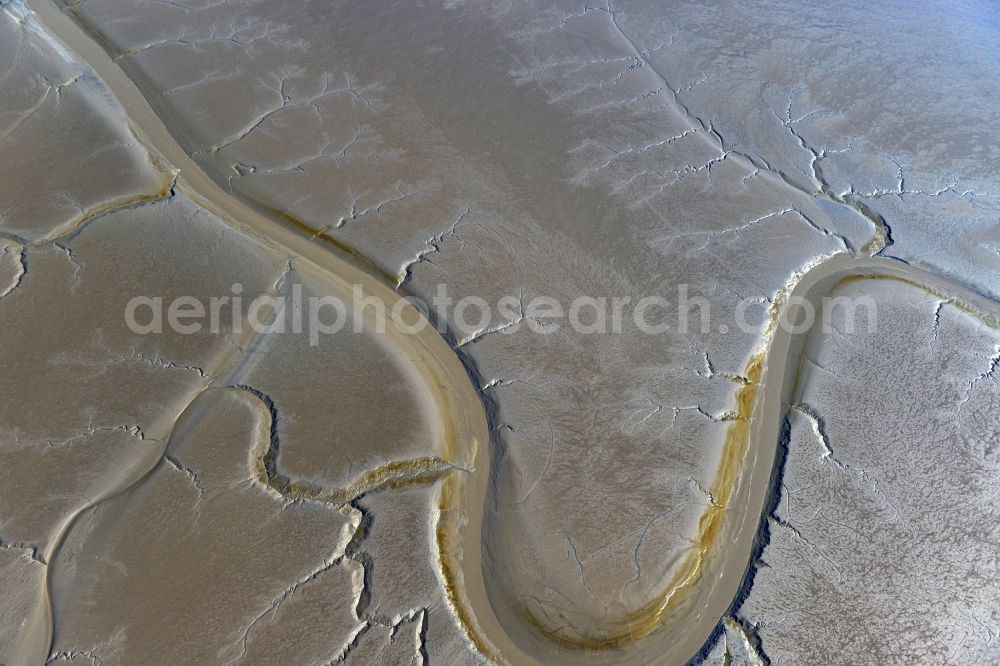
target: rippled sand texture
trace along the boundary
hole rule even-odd
[[[166,127],[152,130],[135,103],[120,107],[92,70],[52,39],[19,1],[4,4],[2,148],[25,165],[1,188],[0,297],[11,398],[1,406],[0,533],[11,601],[4,610],[0,658],[15,663],[88,655],[110,663],[208,661],[611,663],[766,660],[821,661],[863,629],[884,655],[960,663],[978,635],[956,620],[943,653],[920,627],[873,623],[861,602],[886,555],[923,544],[929,529],[960,552],[995,541],[996,528],[983,521],[978,534],[886,519],[887,486],[933,488],[938,476],[905,481],[897,447],[939,440],[909,414],[930,418],[925,396],[967,385],[971,363],[980,379],[943,401],[952,412],[995,384],[995,350],[984,320],[965,321],[968,358],[926,357],[946,369],[912,376],[912,406],[863,399],[915,364],[906,312],[885,318],[905,342],[883,345],[782,338],[773,323],[796,288],[818,297],[867,267],[932,286],[936,295],[878,280],[859,282],[890,306],[959,296],[985,313],[1000,290],[996,60],[1000,39],[986,7],[939,8],[835,2],[812,8],[777,2],[664,7],[659,3],[467,3],[91,0],[65,6],[34,0],[83,26],[128,77]],[[314,349],[292,336],[130,336],[120,321],[125,302],[135,293],[217,295],[240,281],[245,295],[342,290],[345,265],[399,294],[512,298],[662,295],[675,302],[679,283],[711,304],[713,329],[680,334],[578,335],[524,315],[469,328],[450,318],[444,340],[336,336]],[[774,458],[779,479],[828,492],[803,498],[879,543],[844,547],[837,526],[784,513],[792,495],[770,487]],[[796,380],[803,346],[866,370],[864,390],[821,388],[815,373]],[[953,574],[956,619],[966,612],[995,628],[986,606],[995,572],[984,562],[971,586]],[[985,407],[967,422],[976,450],[991,451],[997,420]],[[808,633],[805,618],[840,605],[846,633]],[[830,561],[855,573],[828,586],[797,582]],[[933,319],[940,332],[972,315],[946,304]],[[164,616],[201,633],[179,643],[158,623]],[[951,510],[974,494],[957,488],[938,494]],[[885,592],[909,585],[908,571],[879,580]],[[750,330],[734,329],[739,304],[749,303]],[[997,470],[986,465],[973,478],[988,490]],[[836,453],[814,449],[809,427]],[[800,594],[801,617],[783,622]]]

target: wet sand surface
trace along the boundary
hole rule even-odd
[[[956,51],[905,84],[872,75],[874,63],[906,61],[910,47],[884,51],[861,38],[873,22],[848,5],[803,13],[773,2],[752,17],[736,6],[705,12],[633,4],[592,7],[365,4],[87,1],[70,7],[41,0],[3,5],[14,48],[38,94],[12,100],[10,139],[33,141],[25,126],[57,126],[60,112],[82,118],[71,143],[46,135],[66,152],[109,161],[98,184],[54,173],[39,209],[32,187],[5,196],[0,271],[11,367],[26,377],[45,366],[49,373],[3,404],[5,483],[0,526],[12,602],[0,657],[14,664],[93,657],[107,663],[196,661],[610,663],[820,661],[860,630],[874,648],[854,654],[961,663],[991,655],[990,562],[952,581],[954,630],[933,642],[926,626],[871,623],[861,574],[884,548],[919,550],[918,523],[856,526],[879,535],[882,546],[844,548],[834,527],[788,516],[788,478],[838,472],[829,492],[803,500],[858,520],[884,508],[892,481],[932,489],[940,478],[887,479],[886,463],[909,438],[872,428],[944,390],[915,374],[905,402],[850,405],[804,372],[820,353],[877,370],[867,385],[879,393],[887,371],[936,362],[959,389],[975,367],[980,378],[946,401],[967,419],[951,437],[988,463],[997,425],[977,389],[995,386],[998,271],[994,174],[981,166],[997,153],[995,119],[981,109],[996,83],[956,90],[993,56],[944,44],[940,33],[916,32],[920,45]],[[335,335],[312,347],[301,336],[216,334],[139,338],[123,328],[124,302],[137,293],[223,295],[238,281],[251,294],[347,295],[359,283],[391,304],[408,295],[514,299],[509,316],[473,327],[445,317],[443,333],[404,334],[391,318],[387,335]],[[876,340],[822,341],[778,327],[793,295],[814,301],[859,283],[890,307],[902,300],[937,302],[933,331],[952,314],[978,357],[915,361],[896,346],[866,358]],[[750,327],[650,335],[629,326],[615,335],[581,335],[524,312],[533,297],[675,295],[678,283],[711,304],[713,322],[732,322],[748,303]],[[871,436],[873,461],[807,452],[809,426],[830,449],[841,418],[855,447]],[[952,107],[929,102],[916,111],[870,93],[877,86],[954,93]],[[997,40],[970,6],[942,17],[942,28]],[[993,525],[940,531],[941,542],[991,544]],[[847,628],[818,633],[805,619],[839,602]],[[799,581],[817,566],[830,573],[836,603]],[[157,621],[165,616],[202,631],[200,640],[178,643]],[[984,463],[967,483],[987,487],[997,468]],[[914,337],[893,313],[883,335]],[[958,488],[940,493],[941,511],[956,510]],[[796,616],[785,602],[805,596]],[[913,13],[892,31],[920,23]]]
[[[779,442],[780,476],[766,516],[764,544],[757,553],[753,581],[737,615],[740,626],[757,632],[762,652],[776,663],[992,663],[998,658],[997,611],[982,589],[984,577],[998,572],[994,506],[998,465],[995,420],[998,385],[989,378],[1000,348],[1000,332],[971,313],[911,282],[860,278],[837,286],[838,296],[865,294],[876,300],[881,321],[877,334],[846,335],[844,314],[835,315],[833,333],[809,340]],[[904,361],[888,367],[878,361],[904,344],[909,348]],[[872,562],[879,562],[880,572],[873,576]]]

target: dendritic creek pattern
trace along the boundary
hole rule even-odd
[[[0,321],[3,388],[0,422],[0,663],[181,664],[607,664],[992,663],[1000,661],[1000,515],[1000,189],[995,165],[1000,159],[1000,17],[988,3],[758,3],[556,2],[196,0],[0,0]],[[394,316],[349,313],[342,333],[319,338],[249,330],[223,318],[219,330],[138,335],[122,317],[134,295],[208,300],[236,291],[247,305],[258,296],[350,299],[356,284],[389,306],[438,294],[512,304],[500,318],[468,328],[456,314],[405,312],[434,322],[415,334]],[[712,327],[588,335],[553,325],[526,306],[534,299],[665,297],[674,302],[678,284],[711,311]],[[877,330],[856,331],[835,299],[867,299],[877,314]],[[806,303],[831,323],[829,330],[795,328]]]

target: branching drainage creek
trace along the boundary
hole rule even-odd
[[[753,580],[781,486],[782,447],[790,409],[811,420],[829,450],[819,416],[797,403],[809,344],[820,334],[795,328],[807,306],[822,312],[824,298],[856,281],[906,285],[969,316],[985,329],[1000,330],[1000,305],[932,271],[882,254],[894,241],[891,224],[852,191],[837,193],[820,166],[827,150],[815,148],[798,131],[790,110],[779,123],[811,158],[807,181],[815,184],[815,192],[758,156],[731,144],[715,125],[690,113],[667,78],[655,71],[646,50],[626,35],[610,2],[605,8],[587,10],[607,19],[607,34],[628,43],[630,68],[650,71],[690,128],[660,143],[697,140],[710,157],[703,168],[676,169],[678,180],[691,172],[736,166],[778,188],[787,188],[838,210],[854,224],[870,227],[868,240],[859,244],[794,207],[778,212],[795,217],[839,248],[797,270],[784,287],[766,297],[771,307],[756,349],[740,373],[729,376],[733,409],[715,420],[725,429],[712,479],[700,490],[708,497],[682,555],[677,556],[645,601],[598,615],[555,612],[548,606],[523,602],[494,571],[496,562],[519,557],[520,543],[507,543],[489,527],[503,509],[498,498],[501,432],[505,427],[467,346],[487,334],[466,338],[425,325],[416,335],[388,316],[379,323],[388,330],[377,348],[406,367],[404,375],[430,417],[435,447],[425,455],[406,455],[352,472],[340,486],[282,467],[285,443],[277,425],[284,419],[282,403],[257,384],[248,358],[269,342],[265,334],[249,333],[231,341],[209,366],[194,368],[200,383],[141,437],[160,448],[158,457],[125,473],[62,523],[55,538],[33,556],[45,567],[44,602],[31,622],[30,645],[19,652],[27,661],[72,656],[58,653],[52,579],[60,568],[74,566],[73,530],[110,502],[130,502],[133,493],[167,467],[191,481],[200,507],[207,502],[205,474],[187,466],[184,452],[201,427],[214,433],[216,412],[254,415],[245,461],[253,483],[280,504],[323,508],[343,517],[342,544],[320,566],[282,592],[266,612],[272,612],[299,587],[335,566],[350,566],[357,576],[350,616],[360,627],[334,661],[347,660],[368,633],[384,630],[392,637],[407,623],[423,624],[417,635],[426,638],[427,608],[386,617],[368,593],[371,563],[361,554],[373,519],[358,502],[371,493],[433,488],[435,508],[432,527],[436,574],[448,606],[471,648],[490,663],[531,664],[690,663],[721,630],[743,636],[751,652],[760,651],[752,629],[732,619]],[[406,263],[398,276],[332,233],[351,219],[326,227],[312,225],[239,194],[186,151],[173,126],[156,114],[143,87],[121,65],[122,56],[50,0],[29,0],[40,23],[98,74],[126,115],[132,132],[157,162],[165,184],[155,195],[115,202],[112,211],[153,203],[181,195],[255,242],[291,259],[269,293],[277,297],[296,280],[348,302],[356,284],[391,308],[405,299],[412,269],[430,262],[449,234],[455,239],[465,223],[460,215],[449,231],[429,237],[426,250]],[[21,270],[5,298],[32,269],[31,250],[52,240],[46,237],[35,243],[10,240]],[[247,655],[249,627],[227,655],[231,664]],[[77,230],[110,211],[102,209],[79,221]],[[720,234],[739,232],[764,222],[767,216]],[[582,573],[583,563],[572,540],[566,537]],[[628,151],[619,151],[601,168],[607,168]],[[414,317],[424,317],[411,306],[405,312]]]

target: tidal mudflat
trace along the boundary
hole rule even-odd
[[[5,399],[0,406],[0,558],[6,602],[0,610],[0,661],[124,663],[990,663],[1000,650],[995,521],[989,513],[998,473],[997,373],[1000,355],[1000,202],[997,198],[999,20],[992,6],[739,4],[397,3],[192,0],[11,0],[0,7],[0,146],[11,172],[0,186],[0,300]]]

